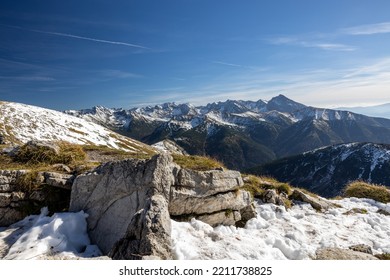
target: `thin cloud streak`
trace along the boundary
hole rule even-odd
[[[212,61],[213,64],[219,64],[221,65],[235,67],[244,68],[245,66],[237,64],[223,62],[221,61]]]
[[[273,38],[266,40],[270,43],[276,45],[280,45],[299,46],[307,48],[317,48],[328,51],[355,51],[356,47],[348,45],[335,43],[320,42],[316,42],[304,40],[301,40],[297,38],[291,37],[276,37],[278,38]]]
[[[6,27],[18,29],[32,32],[44,34],[57,36],[69,38],[77,39],[95,42],[108,44],[125,46],[135,48],[146,50],[151,50],[151,48],[135,44],[128,43],[119,41],[113,41],[101,39],[87,37],[64,33],[57,32],[53,32],[40,30],[23,28],[18,26],[14,26],[6,25],[1,24],[1,26],[6,26]]]
[[[293,74],[283,73],[274,74],[270,73],[254,73],[248,76],[248,73],[242,73],[246,77],[240,81],[236,75],[229,80],[233,81],[226,85],[226,77],[219,81],[198,88],[177,90],[173,90],[170,92],[176,99],[163,98],[159,95],[150,98],[152,103],[164,102],[174,100],[177,102],[188,102],[198,105],[205,105],[205,103],[219,101],[227,99],[244,99],[249,100],[268,99],[280,93],[282,93],[299,102],[309,105],[321,107],[336,107],[353,105],[356,103],[364,104],[373,103],[384,103],[388,102],[388,93],[390,89],[390,58],[383,58],[380,62],[374,61],[366,65],[360,65],[350,68],[336,69],[304,70]]]
[[[341,32],[345,34],[352,35],[370,35],[377,34],[390,33],[390,22],[382,22],[384,23],[371,24],[363,25],[352,27],[342,29]]]

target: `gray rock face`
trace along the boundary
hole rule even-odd
[[[219,193],[235,190],[244,185],[242,180],[240,172],[236,171],[225,171],[217,170],[203,171],[199,171],[184,169],[177,169],[175,179],[175,185],[181,188],[181,193],[186,193],[193,196],[210,196]]]
[[[335,248],[324,248],[316,251],[316,259],[319,260],[378,260],[377,258],[370,254],[360,252],[347,249]]]
[[[269,189],[264,192],[263,198],[263,202],[266,203],[270,203],[278,205],[285,206],[285,204],[281,196],[277,194],[276,190],[272,189]]]
[[[203,214],[212,213],[228,209],[233,210],[240,210],[251,204],[251,198],[249,193],[245,191],[240,190],[207,196],[204,197],[200,196],[191,196],[187,194],[180,193],[180,190],[172,186],[171,197],[169,207],[170,214],[176,216],[190,214]]]
[[[44,183],[51,186],[70,190],[72,186],[75,176],[71,175],[58,173],[52,172],[43,172],[42,174],[44,178]]]
[[[333,206],[322,199],[314,197],[307,194],[297,189],[295,189],[291,197],[292,199],[300,201],[307,203],[309,203],[312,207],[318,211],[325,211]]]
[[[20,220],[24,217],[23,213],[16,207],[19,201],[24,199],[24,194],[19,192],[17,184],[18,180],[26,171],[22,170],[16,171],[0,170],[0,226],[8,226]]]
[[[172,259],[170,234],[171,230],[170,215],[182,219],[195,216],[196,218],[213,226],[220,225],[235,225],[238,221],[242,221],[241,211],[247,220],[256,216],[249,193],[239,189],[243,184],[240,173],[235,171],[212,170],[208,171],[196,171],[183,169],[173,163],[171,155],[166,154],[160,154],[149,160],[138,160],[132,159],[104,164],[92,172],[81,175],[76,178],[72,187],[70,210],[75,211],[83,210],[89,214],[88,221],[88,230],[93,243],[97,244],[102,251],[114,259]]]
[[[51,187],[65,189],[64,191],[59,192],[55,191],[51,191],[47,188],[39,188],[31,192],[23,191],[19,184],[21,179],[29,171],[25,170],[18,170],[14,171],[6,170],[0,170],[0,226],[8,226],[22,219],[27,215],[33,213],[28,213],[22,208],[39,210],[40,207],[51,205],[63,206],[66,208],[69,203],[69,197],[70,189],[74,179],[72,175],[69,175],[52,172],[40,172],[33,181],[38,185],[45,185]]]
[[[160,258],[171,258],[171,255],[166,255],[147,249],[145,244],[161,243],[170,245],[170,238],[162,240],[154,240],[155,235],[149,234],[151,224],[161,224],[160,230],[170,229],[170,221],[164,217],[169,217],[168,208],[163,206],[168,204],[170,187],[174,181],[171,168],[172,158],[168,155],[158,155],[148,161],[131,159],[117,162],[110,162],[99,167],[94,172],[78,176],[73,184],[71,198],[70,211],[76,211],[83,210],[89,214],[88,221],[88,230],[93,243],[97,244],[106,255],[112,250],[111,255],[115,258],[135,256],[142,258],[149,256]],[[170,237],[170,230],[160,232],[158,237]],[[127,252],[120,248],[120,244],[131,245],[130,247],[126,247]],[[159,207],[161,212],[157,215],[150,211],[155,209]],[[161,205],[156,206],[157,201],[161,201]],[[142,226],[149,226],[149,228],[142,228]]]
[[[234,225],[243,219],[240,212],[243,209],[251,205],[251,199],[250,194],[246,191],[238,189],[243,185],[243,181],[239,172],[235,171],[214,170],[206,171],[197,171],[177,168],[174,168],[175,178],[175,185],[171,188],[169,208],[170,214],[179,220],[186,220],[183,215],[189,218],[193,217],[213,226],[220,225]],[[246,220],[242,221],[245,225],[246,221],[256,216],[255,211],[246,211],[244,216]]]
[[[137,260],[144,259],[172,259],[171,245],[171,236],[170,238],[171,226],[170,217],[168,211],[168,206],[167,199],[161,195],[153,195],[150,200],[148,200],[145,208],[137,212],[133,217],[127,229],[125,236],[115,244],[115,245],[108,255],[114,259],[133,259]]]

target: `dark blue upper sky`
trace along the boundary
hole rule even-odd
[[[198,104],[229,99],[268,99],[281,93],[306,104],[320,106],[362,105],[390,102],[390,0],[351,1],[331,0],[324,1],[302,0],[247,0],[243,1],[221,0],[142,0],[137,1],[125,0],[105,1],[101,0],[65,1],[42,0],[16,1],[2,0],[0,4],[0,100],[14,101],[58,109],[78,109],[99,105],[129,108],[135,106],[175,101]]]

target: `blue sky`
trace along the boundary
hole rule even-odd
[[[188,102],[199,105],[229,99],[266,100],[281,93],[304,104],[323,107],[370,105],[390,102],[390,1],[384,0],[357,1],[261,0],[234,1],[230,0],[191,0],[139,1],[125,0],[105,1],[101,0],[65,1],[42,0],[26,1],[14,1],[2,0],[0,4],[0,100],[20,102],[61,110],[87,108],[97,105],[128,108],[167,102]]]

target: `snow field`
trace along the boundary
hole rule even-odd
[[[390,212],[390,204],[382,204],[369,199],[346,198],[335,202],[342,207],[332,209],[324,213],[317,212],[308,204],[295,205],[287,211],[282,207],[271,204],[262,204],[257,201],[256,206],[258,214],[256,218],[249,220],[245,228],[221,226],[215,228],[194,219],[187,223],[172,221],[172,236],[174,252],[177,259],[265,259],[269,260],[278,259],[292,259],[297,260],[314,258],[317,248],[334,247],[347,248],[352,245],[363,244],[371,246],[375,254],[382,253],[390,253],[390,217],[375,212],[381,209]],[[345,213],[354,208],[363,208],[367,210],[368,214]]]

